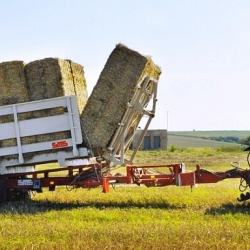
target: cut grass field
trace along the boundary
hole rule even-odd
[[[236,143],[232,143],[220,141],[218,141],[207,139],[202,139],[204,138],[190,136],[176,135],[169,134],[168,137],[168,145],[170,146],[174,145],[174,146],[182,148],[193,147],[210,147],[214,148],[223,147],[234,145],[239,145]]]
[[[237,137],[241,139],[248,137],[250,135],[250,131],[248,130],[228,130],[222,131],[224,130],[212,131],[197,131],[193,130],[195,131],[169,131],[169,134],[183,136],[202,137],[224,137],[233,136]]]
[[[169,146],[174,145],[178,147],[184,148],[191,147],[213,147],[211,148],[226,147],[232,145],[239,145],[239,144],[232,142],[218,141],[214,139],[218,138],[222,138],[233,137],[240,139],[239,140],[247,138],[250,134],[250,131],[237,131],[231,130],[233,131],[169,131],[168,136],[168,144]]]
[[[239,179],[231,179],[215,184],[200,185],[196,188],[172,186],[159,188],[147,188],[143,186],[118,186],[106,194],[102,193],[102,188],[89,189],[80,189],[69,192],[63,187],[58,188],[53,192],[49,192],[45,188],[44,193],[35,195],[30,201],[6,203],[0,207],[0,249],[147,249],[249,249],[249,224],[250,206],[248,202],[244,203],[237,203]],[[192,148],[184,150],[176,150],[175,152],[163,151],[138,152],[134,163],[143,164],[161,164],[185,162],[188,171],[195,170],[195,165],[200,163],[203,168],[213,171],[231,169],[230,161],[238,161],[243,169],[248,167],[246,160],[247,153],[238,151],[226,152],[209,148],[198,149]]]

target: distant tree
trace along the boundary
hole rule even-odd
[[[250,134],[248,137],[240,140],[240,143],[244,146],[250,146]]]
[[[225,137],[224,140],[224,141],[229,142],[234,142],[238,143],[239,142],[239,138],[237,137],[231,136],[227,136],[229,137]]]
[[[238,137],[230,136],[225,137],[219,136],[221,137],[208,137],[208,139],[219,141],[230,142],[235,143],[239,143],[239,139]]]

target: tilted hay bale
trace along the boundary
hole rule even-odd
[[[86,106],[81,115],[81,121],[84,128],[84,139],[86,146],[90,142],[95,155],[101,155],[102,151],[102,148],[106,148],[116,130],[127,107],[127,104],[132,97],[136,86],[145,74],[154,78],[158,79],[161,73],[161,71],[159,67],[155,65],[151,59],[142,55],[135,51],[128,48],[122,44],[118,44],[109,57],[103,70],[101,73],[97,83],[92,92],[89,98]]]
[[[24,70],[25,65],[23,61],[12,61],[0,63],[0,105],[4,105],[20,103],[24,102],[29,101],[28,90],[27,91],[26,80]],[[16,139],[8,139],[1,142],[1,147],[16,146]],[[0,123],[5,123],[15,121],[13,115],[9,115],[0,117]],[[19,120],[27,119],[31,119],[31,112],[27,113],[19,114],[18,117]],[[35,138],[33,137],[26,137],[28,138],[23,138],[22,142],[23,144],[32,143]]]

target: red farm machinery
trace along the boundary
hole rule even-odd
[[[52,191],[58,186],[66,186],[70,189],[75,188],[88,188],[102,186],[105,193],[109,192],[110,185],[129,184],[144,185],[148,187],[159,187],[171,185],[182,186],[192,186],[204,183],[215,183],[225,179],[240,178],[240,189],[241,193],[239,201],[243,201],[250,198],[248,190],[250,181],[250,170],[233,166],[230,170],[222,172],[212,172],[202,169],[197,164],[195,172],[186,172],[184,163],[167,165],[139,166],[133,165],[133,161],[151,121],[155,114],[157,98],[157,87],[158,81],[149,77],[144,77],[140,83],[136,86],[133,97],[127,105],[127,107],[115,133],[101,155],[93,157],[91,148],[82,147],[82,135],[81,124],[78,111],[76,96],[68,96],[3,106],[0,107],[0,116],[13,116],[13,122],[0,123],[0,140],[16,139],[16,146],[0,148],[0,203],[13,199],[22,199],[31,191],[41,192],[45,187]],[[52,133],[61,131],[70,131],[70,138],[65,138],[37,143],[23,144],[21,138]],[[57,115],[24,120],[17,119],[21,113],[39,111],[59,107],[64,109],[66,113]],[[131,143],[142,117],[147,118],[137,145],[135,145],[130,158],[126,159],[125,154]],[[47,163],[53,163],[58,162],[61,167],[37,171],[36,166]],[[112,175],[112,168],[118,165],[126,167],[126,175]],[[68,172],[64,178],[59,173],[63,171]],[[154,91],[147,92],[148,87]]]

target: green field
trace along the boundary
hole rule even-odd
[[[174,135],[170,134],[169,136],[168,134],[168,143],[169,147],[172,145],[174,145],[180,148],[195,147],[208,147],[215,148],[229,146],[236,145],[240,145],[236,143],[231,143],[223,142],[212,140],[206,139],[202,139],[198,137],[184,136],[178,135]]]
[[[189,147],[210,147],[215,148],[236,145],[240,145],[240,144],[233,141],[231,142],[226,142],[222,140],[227,138],[234,137],[239,139],[239,140],[247,138],[250,134],[250,131],[169,131],[168,134],[168,146],[174,145],[178,147],[184,148]],[[221,141],[218,141],[219,138],[221,138]]]
[[[167,249],[250,249],[249,243],[250,239],[249,228],[250,205],[248,202],[240,203],[236,200],[240,193],[238,189],[240,179],[229,179],[216,184],[210,184],[200,185],[196,188],[172,186],[159,188],[147,188],[143,186],[117,186],[108,193],[104,194],[101,187],[92,189],[79,189],[69,192],[63,187],[57,188],[53,193],[44,188],[44,193],[35,195],[30,201],[6,203],[0,207],[0,249],[115,249],[147,250]],[[166,151],[142,151],[138,153],[135,160],[135,164],[148,164],[185,162],[188,171],[192,171],[198,163],[204,168],[212,171],[231,169],[230,161],[238,161],[243,169],[248,167],[246,159],[247,153],[241,151],[225,152],[210,148],[191,148],[174,152]],[[123,171],[123,167],[115,171]]]

